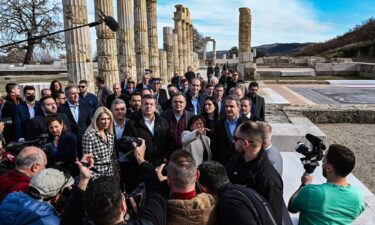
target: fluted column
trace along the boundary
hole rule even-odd
[[[81,80],[85,80],[89,81],[89,90],[94,91],[94,81],[92,59],[92,52],[90,38],[89,27],[84,27],[82,28],[73,30],[65,32],[65,40],[67,63],[68,80],[69,84],[77,84]],[[64,27],[65,29],[82,25],[88,23],[87,4],[87,0],[62,0],[64,16]]]
[[[182,58],[183,62],[182,64],[183,66],[183,70],[186,71],[187,71],[187,34],[186,23],[183,19],[182,24],[182,53],[183,57]]]
[[[163,48],[165,52],[166,50],[167,56],[167,80],[171,79],[173,77],[174,69],[174,56],[173,58],[174,51],[173,28],[171,27],[163,27],[163,44],[164,42]]]
[[[97,43],[98,71],[98,76],[104,78],[105,84],[110,85],[119,82],[118,60],[117,55],[117,45],[115,37],[116,33],[109,29],[110,28],[103,23],[100,25],[96,25]],[[104,12],[105,15],[113,16],[114,12],[113,1],[101,0],[95,0],[94,3],[96,11],[100,9]],[[96,13],[95,16],[95,20],[97,21],[100,19]]]
[[[179,67],[180,69],[179,58],[179,48],[178,35],[174,33],[173,36],[173,57],[174,71],[176,71],[181,75],[182,75],[180,70]]]
[[[202,57],[204,61],[204,63],[205,63],[207,56],[207,52],[206,54],[207,50],[207,43],[205,40],[204,43],[202,53],[203,56]]]
[[[159,57],[158,42],[157,21],[157,0],[147,0],[147,17],[148,31],[149,53],[149,68],[152,70],[155,77],[160,77],[159,66]]]
[[[137,78],[138,82],[142,81],[143,74],[145,70],[149,68],[149,55],[148,38],[147,15],[146,4],[146,0],[134,0],[134,18],[135,44],[136,60],[137,74]]]
[[[176,8],[176,12],[174,12],[174,18],[175,32],[178,36],[178,47],[179,65],[178,70],[181,76],[184,72],[183,57],[183,46],[182,41],[183,37],[182,30],[182,20],[183,16],[182,11],[183,6],[181,5],[176,5],[175,8]]]
[[[215,40],[211,40],[213,41],[213,52],[212,65],[215,65],[216,63],[216,41]]]
[[[190,30],[190,44],[191,58],[193,64],[194,62],[194,35],[192,22],[191,21]]]
[[[160,71],[161,79],[162,79],[164,83],[166,83],[168,82],[167,75],[167,52],[161,49],[159,51],[159,55]]]
[[[129,72],[133,80],[137,79],[135,50],[134,35],[134,22],[133,15],[132,0],[117,0],[118,21],[120,28],[117,33],[118,43],[118,52],[119,56],[118,57],[120,72],[120,78],[123,79],[125,72]]]

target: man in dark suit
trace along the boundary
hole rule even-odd
[[[153,78],[151,82],[151,89],[152,87],[154,97],[158,100],[159,105],[162,106],[168,99],[167,95],[166,90],[161,88],[161,79],[159,78]]]
[[[124,153],[121,151],[119,151],[119,147],[118,143],[121,138],[125,136],[125,128],[129,120],[125,117],[126,113],[126,103],[121,99],[115,99],[112,103],[111,107],[111,111],[113,115],[113,131],[115,139],[115,148],[117,155],[118,160],[119,162],[121,177],[121,182],[124,183],[125,181],[130,179],[131,173],[129,173],[130,167],[129,169],[130,164],[129,166],[130,161],[128,156],[127,158]]]
[[[235,96],[227,96],[225,103],[225,107],[226,117],[219,120],[215,127],[211,141],[211,145],[213,160],[220,162],[222,165],[226,166],[230,158],[235,152],[234,146],[232,140],[232,138],[237,127],[247,119],[240,117],[240,100]]]
[[[256,82],[254,81],[249,84],[249,92],[246,96],[251,98],[252,102],[255,107],[255,111],[257,118],[259,118],[260,121],[265,121],[265,102],[264,98],[256,94],[259,88],[259,84]]]
[[[125,128],[125,132],[126,136],[130,136],[144,139],[146,144],[146,150],[145,159],[155,166],[158,166],[164,161],[166,153],[169,137],[168,129],[169,129],[167,121],[156,113],[155,114],[157,101],[152,95],[143,95],[142,100],[141,111],[135,112],[132,118],[128,123]],[[130,162],[132,170],[130,171],[131,173],[130,180],[125,181],[126,183],[126,190],[131,190],[135,188],[140,182],[138,174],[139,173],[137,165],[134,158],[132,157]]]
[[[16,141],[20,141],[20,139],[26,140],[25,139],[27,135],[27,126],[28,122],[36,116],[40,115],[42,113],[40,107],[39,102],[35,101],[35,88],[32,86],[25,86],[23,90],[23,94],[25,98],[25,101],[21,103],[16,106],[16,111],[14,120],[16,133]]]
[[[20,95],[20,90],[18,85],[14,83],[7,83],[5,88],[7,93],[6,97],[5,98],[5,102],[2,108],[1,118],[12,118],[13,124],[11,124],[5,127],[3,133],[3,138],[5,139],[6,143],[9,143],[13,141],[17,141],[15,139],[16,135],[15,134],[15,129],[14,122],[15,118],[16,106],[22,102],[23,100],[19,97]]]
[[[189,82],[190,83],[191,83],[193,78],[196,77],[195,73],[193,72],[191,66],[188,66],[187,69],[188,70],[185,74],[185,80],[186,78]]]
[[[89,106],[90,110],[90,114],[93,116],[96,110],[99,106],[98,100],[96,95],[92,93],[88,92],[88,83],[86,80],[82,80],[79,82],[79,86],[78,86],[80,91],[79,98],[80,103],[83,103]]]
[[[109,109],[111,109],[112,102],[116,99],[122,99],[128,106],[129,102],[129,96],[124,94],[122,94],[121,89],[121,85],[118,83],[114,83],[113,86],[113,94],[108,96],[107,100],[106,101],[106,107]]]
[[[178,92],[178,87],[174,84],[169,84],[167,87],[169,98],[166,102],[164,102],[161,106],[164,112],[166,110],[172,109],[172,99],[179,91]]]
[[[35,116],[35,118],[31,119],[28,124],[26,130],[26,140],[33,140],[37,138],[42,134],[48,132],[48,128],[45,121],[47,116],[54,115],[59,115],[64,122],[64,123],[66,127],[70,133],[71,129],[68,117],[65,114],[61,113],[57,113],[57,105],[55,101],[52,96],[45,96],[40,99],[41,111],[43,112],[39,115]]]
[[[257,121],[258,119],[255,114],[256,114],[254,108],[252,106],[252,100],[248,97],[244,97],[240,99],[241,105],[241,116],[252,121]]]
[[[137,83],[136,89],[140,91],[141,90],[145,88],[150,89],[151,89],[150,82],[151,77],[150,76],[149,72],[145,72],[144,76],[143,74],[142,82],[138,84]]]
[[[225,116],[225,99],[224,94],[225,88],[224,90],[224,85],[220,84],[217,84],[214,89],[214,96],[217,102],[218,106],[218,110],[220,118],[226,117]]]
[[[85,104],[79,103],[79,92],[77,86],[69,86],[65,88],[65,90],[68,100],[65,105],[61,105],[58,109],[58,113],[64,113],[68,117],[71,128],[72,133],[74,133],[77,137],[77,145],[78,153],[81,154],[82,146],[81,147],[82,138],[87,128],[91,123],[91,119],[90,108]]]
[[[196,115],[200,115],[202,112],[204,108],[204,102],[206,98],[207,97],[205,93],[200,93],[201,87],[201,80],[198,78],[192,78],[190,89],[186,95],[186,99],[187,103],[186,109]]]
[[[182,148],[182,140],[181,135],[183,131],[187,129],[188,122],[193,115],[191,112],[185,110],[186,104],[186,100],[183,94],[179,93],[172,98],[172,109],[166,110],[160,115],[168,122],[169,128],[170,141],[168,147],[167,159],[175,150]]]

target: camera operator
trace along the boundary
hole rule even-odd
[[[115,177],[103,176],[96,179],[88,186],[92,172],[88,169],[93,167],[94,163],[90,157],[88,161],[83,160],[81,161],[88,163],[88,168],[83,167],[81,162],[76,162],[80,169],[81,177],[78,186],[72,190],[72,194],[67,203],[64,212],[61,224],[82,224],[82,219],[85,211],[90,220],[97,224],[115,224],[160,225],[166,224],[166,199],[159,194],[160,183],[156,174],[155,170],[150,163],[146,162],[144,158],[146,149],[145,141],[142,139],[141,145],[136,147],[134,154],[137,162],[140,166],[141,174],[145,183],[147,194],[147,199],[143,209],[140,213],[138,218],[134,220],[125,221],[125,216],[128,210],[125,197],[121,191],[121,189]]]
[[[311,184],[313,176],[304,174],[301,179],[301,186],[291,198],[290,197],[288,208],[291,213],[295,213],[300,212],[299,223],[300,225],[311,224],[351,224],[353,220],[359,216],[364,210],[364,199],[363,194],[359,190],[348,183],[347,177],[354,167],[355,163],[355,155],[351,150],[344,146],[336,144],[331,144],[324,157],[322,166],[323,172],[323,176],[327,178],[327,183],[316,185]]]
[[[47,163],[47,159],[46,155],[42,149],[33,146],[24,148],[17,156],[15,168],[6,172],[4,175],[0,176],[0,195],[3,196],[10,192],[17,191],[21,191],[25,192],[28,189],[31,178],[37,174],[44,169]]]

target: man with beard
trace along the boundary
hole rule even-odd
[[[347,177],[353,169],[355,164],[355,155],[351,150],[344,146],[337,144],[331,144],[324,157],[322,166],[323,170],[323,176],[327,178],[327,182],[319,185],[311,184],[313,176],[304,174],[301,179],[301,186],[291,198],[290,197],[288,208],[291,213],[295,213],[300,212],[299,223],[300,225],[311,224],[351,224],[353,220],[359,216],[364,210],[364,199],[363,194],[359,190],[348,183]]]
[[[134,112],[136,112],[140,110],[142,97],[141,93],[137,92],[133,92],[130,97],[130,106],[127,111],[126,114],[126,118],[131,118]]]
[[[256,82],[254,81],[249,84],[249,92],[246,96],[251,98],[252,102],[255,107],[256,117],[259,118],[260,121],[265,121],[265,102],[264,98],[256,94],[259,88],[259,84]]]

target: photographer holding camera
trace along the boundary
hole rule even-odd
[[[85,155],[83,160],[75,162],[79,166],[81,175],[79,183],[77,187],[73,188],[71,196],[66,205],[62,219],[61,224],[83,224],[82,221],[85,212],[89,219],[95,224],[126,224],[130,225],[134,224],[141,225],[162,225],[166,224],[166,200],[163,196],[159,194],[161,188],[157,175],[153,166],[144,159],[146,150],[145,140],[141,139],[141,144],[135,148],[134,155],[140,167],[140,173],[145,184],[147,195],[147,199],[142,211],[138,214],[138,218],[129,221],[125,221],[125,217],[128,211],[128,207],[126,203],[126,199],[115,177],[111,176],[101,176],[88,185],[92,172],[88,169],[94,166],[93,158]],[[88,167],[84,167],[81,162],[86,163]]]
[[[316,185],[311,184],[313,177],[304,173],[301,179],[301,186],[293,195],[289,201],[288,208],[291,213],[295,213],[300,212],[299,225],[314,224],[351,224],[353,220],[357,218],[364,210],[364,199],[363,194],[359,190],[348,183],[347,177],[354,167],[355,163],[355,155],[351,150],[344,146],[336,144],[331,144],[324,157],[322,166],[323,170],[323,176],[327,178],[327,183]]]

